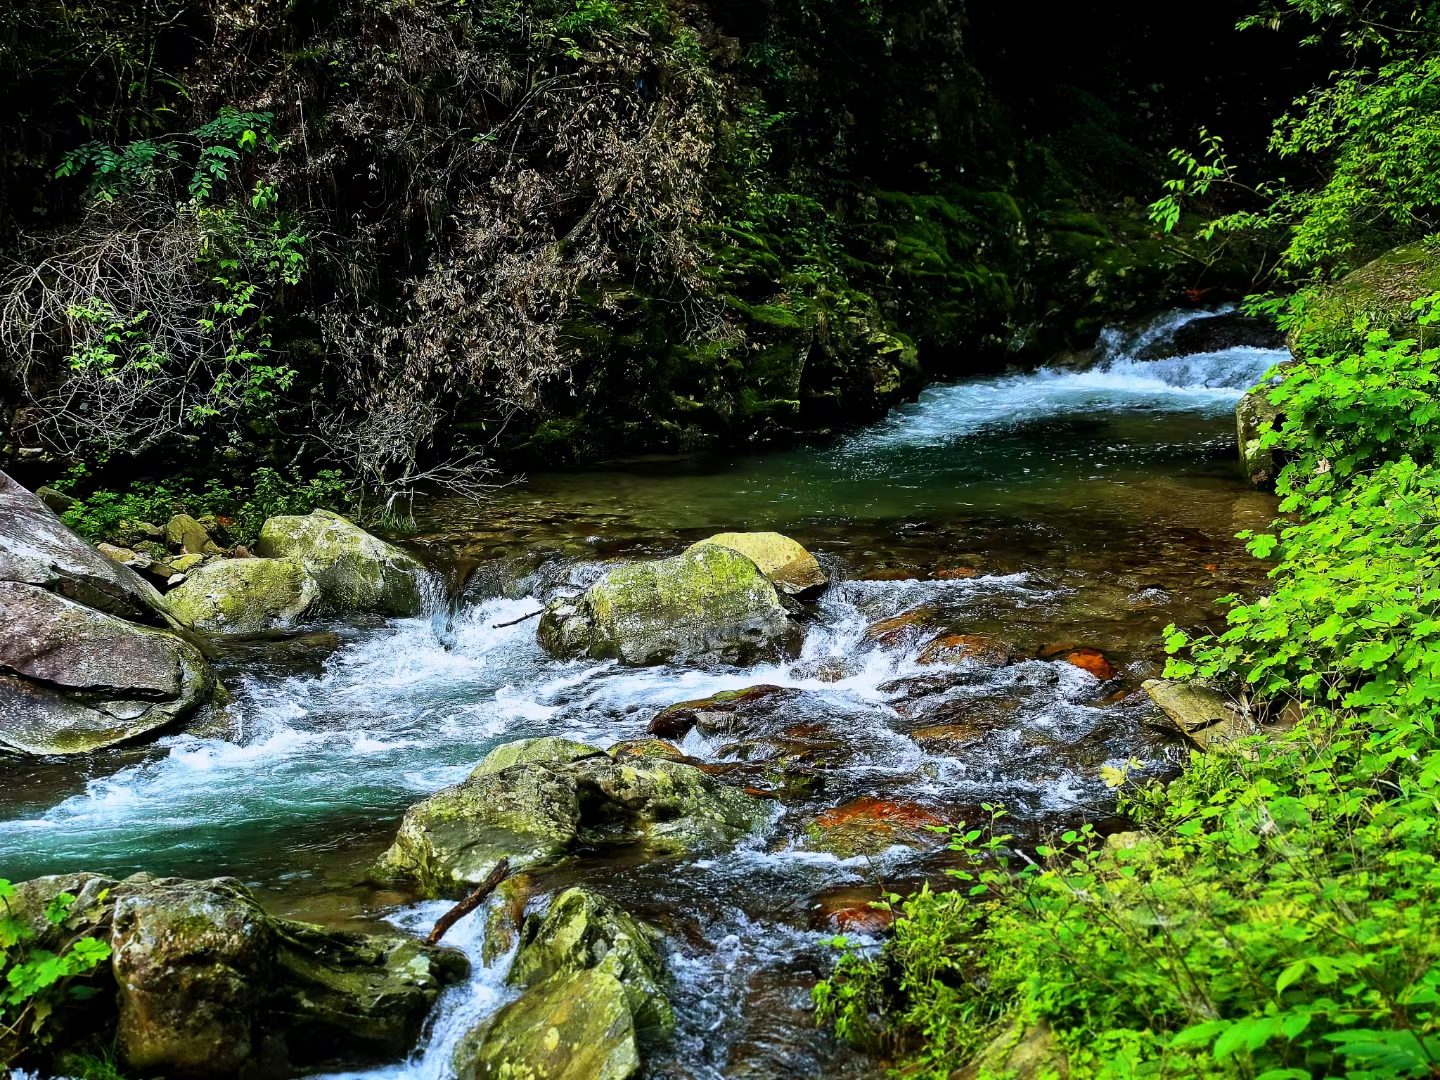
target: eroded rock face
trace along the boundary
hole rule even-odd
[[[200,567],[165,597],[172,611],[198,629],[214,633],[258,633],[271,629],[291,626],[305,617],[320,600],[320,586],[301,560],[289,558],[256,558],[252,559],[223,559]]]
[[[106,557],[70,531],[41,500],[0,471],[0,689],[0,748],[32,754],[65,754],[85,752],[132,739],[184,718],[220,691],[196,636],[172,615],[160,594],[131,570]]]
[[[302,564],[316,580],[326,605],[335,610],[366,611],[405,618],[419,614],[422,608],[421,583],[426,572],[419,562],[398,548],[375,537],[339,515],[323,510],[316,510],[307,516],[278,516],[265,521],[255,552],[265,558],[291,558]]]
[[[688,550],[693,551],[706,546],[719,546],[733,550],[751,559],[778,590],[801,600],[816,600],[828,584],[828,578],[813,555],[796,541],[777,532],[719,533],[700,541]]]
[[[556,861],[577,844],[643,843],[655,853],[703,852],[732,844],[768,820],[765,802],[719,783],[693,765],[657,758],[618,762],[598,749],[572,743],[588,752],[565,762],[552,745],[538,750],[532,744],[553,740],[527,740],[497,749],[463,781],[437,793],[407,810],[394,843],[382,856],[377,870],[384,877],[411,880],[430,896],[455,895],[484,880],[503,857],[509,860],[512,871]],[[516,763],[489,771],[491,759],[502,751],[515,756]]]
[[[547,608],[536,633],[540,644],[549,654],[561,657],[617,658],[633,666],[709,658],[747,664],[761,656],[795,647],[799,639],[776,589],[751,559],[726,547],[713,545],[697,547],[673,558],[616,567],[574,601],[553,601]]]
[[[89,874],[43,878],[20,885],[12,902],[22,920],[40,921],[46,904],[63,891],[77,896],[63,933],[96,937],[111,944],[112,956],[90,975],[91,986],[119,990],[95,995],[83,1007],[87,1031],[113,1031],[122,1067],[140,1072],[199,1077],[284,1077],[321,1068],[359,1067],[399,1059],[414,1045],[425,1017],[443,986],[463,978],[468,967],[463,955],[406,937],[343,932],[269,916],[241,883],[227,878],[199,881],[137,875],[119,882]],[[77,1031],[74,1017],[61,1017],[67,1031]]]

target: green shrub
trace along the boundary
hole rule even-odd
[[[1288,461],[1276,483],[1291,520],[1280,532],[1249,537],[1253,555],[1276,558],[1271,595],[1232,601],[1224,633],[1194,637],[1169,627],[1170,677],[1205,676],[1265,714],[1300,707],[1299,723],[1286,733],[1251,737],[1225,756],[1192,753],[1189,771],[1169,785],[1129,783],[1123,770],[1114,771],[1123,809],[1145,832],[1133,847],[1108,847],[1088,828],[1065,834],[1020,873],[1010,873],[992,836],[987,852],[970,833],[956,847],[990,868],[967,892],[923,892],[899,903],[895,935],[876,956],[850,950],[815,994],[821,1016],[850,1039],[897,1054],[904,1077],[941,1080],[979,1054],[997,1017],[1045,1018],[1069,1054],[1071,1077],[1241,1077],[1252,1080],[1440,1077],[1440,481],[1435,384],[1440,352],[1377,332],[1360,352],[1290,365],[1270,395],[1286,419],[1262,438]],[[1434,321],[1433,297],[1420,318]]]
[[[254,473],[251,488],[227,487],[212,478],[201,484],[181,478],[132,488],[124,492],[101,490],[86,496],[64,513],[63,520],[80,535],[92,541],[110,540],[123,531],[125,522],[146,522],[163,526],[175,513],[186,513],[196,517],[214,515],[230,519],[228,530],[237,543],[254,543],[265,520],[271,516],[309,513],[318,508],[347,513],[354,506],[353,485],[337,470],[322,470],[308,480],[295,473],[288,475],[264,466]]]
[[[16,916],[9,902],[16,892],[9,881],[0,877],[0,902],[4,908],[0,918],[0,975],[4,975],[0,991],[0,1065],[11,1063],[19,1054],[48,1042],[47,1023],[57,1006],[66,1001],[79,1001],[101,992],[86,981],[88,975],[111,954],[110,944],[82,932],[68,938],[64,930],[76,897],[62,891],[46,907],[42,916],[61,942],[53,952],[33,944],[35,933],[26,921]]]

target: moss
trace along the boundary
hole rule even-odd
[[[1301,358],[1359,350],[1370,330],[1385,329],[1400,337],[1415,336],[1428,345],[1437,333],[1432,328],[1419,325],[1411,302],[1440,291],[1440,237],[1395,248],[1351,273],[1334,285],[1311,296],[1288,337],[1294,355]]]

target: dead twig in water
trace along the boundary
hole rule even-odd
[[[492,624],[492,628],[502,628],[518,624],[543,614],[544,608],[538,610],[509,621],[496,623]]]
[[[468,896],[438,920],[427,939],[427,944],[436,945],[450,928],[460,919],[472,911],[502,882],[509,872],[508,859],[502,858],[485,880]]]

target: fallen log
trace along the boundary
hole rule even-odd
[[[427,944],[436,945],[450,928],[459,920],[479,906],[490,893],[502,882],[509,872],[508,859],[502,858],[485,880],[471,893],[438,920],[427,939]]]

